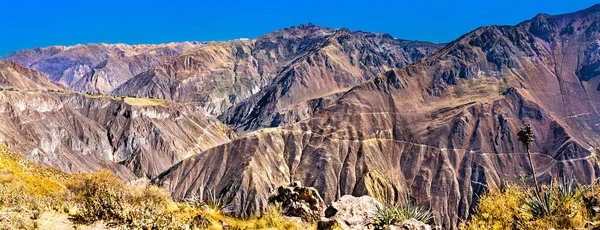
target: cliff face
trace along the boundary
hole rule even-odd
[[[228,141],[236,136],[229,128],[215,119],[206,117],[203,112],[191,107],[161,100],[129,98],[117,99],[106,97],[93,97],[74,93],[30,92],[10,92],[2,91],[0,95],[2,130],[0,137],[2,141],[17,152],[36,162],[61,169],[66,172],[84,172],[106,168],[113,170],[122,176],[135,174],[142,177],[152,178],[184,158]]]
[[[590,183],[600,174],[594,148],[600,145],[600,117],[597,110],[600,79],[597,74],[597,55],[600,36],[600,6],[596,6],[579,12],[555,16],[541,15],[515,26],[497,26],[483,27],[465,35],[430,56],[402,69],[395,69],[354,87],[304,121],[283,127],[259,130],[186,159],[159,176],[154,182],[167,188],[179,199],[197,194],[200,189],[213,189],[233,201],[240,212],[252,212],[265,207],[266,199],[278,185],[297,180],[308,186],[316,187],[327,203],[346,194],[359,195],[368,194],[400,199],[405,192],[420,205],[432,208],[436,222],[446,228],[456,228],[459,220],[467,218],[479,195],[488,187],[496,187],[506,180],[511,180],[530,172],[522,146],[517,140],[516,133],[523,123],[531,123],[537,138],[531,147],[540,181],[572,173],[580,183]],[[248,112],[261,108],[260,104]]]
[[[336,99],[351,87],[359,84],[387,70],[399,67],[403,67],[422,58],[438,49],[441,45],[419,42],[399,40],[387,35],[373,33],[353,32],[346,29],[342,29],[325,38],[305,53],[292,61],[281,69],[277,77],[255,94],[226,111],[220,117],[225,123],[240,131],[250,131],[265,127],[275,127],[300,121],[308,118],[316,111]]]
[[[61,97],[62,103],[105,128],[104,135],[110,145],[110,150],[115,157],[113,161],[120,162],[139,176],[153,178],[174,164],[185,158],[229,141],[237,136],[228,127],[217,120],[206,116],[204,112],[195,107],[158,99],[130,98],[122,99],[118,98],[104,97],[95,98],[77,94]]]
[[[247,112],[263,96],[283,83],[292,90],[289,97],[299,97],[301,102],[306,98],[313,98],[329,92],[348,88],[374,76],[384,70],[407,65],[427,55],[442,46],[436,44],[398,40],[386,35],[372,33],[354,32],[324,28],[310,24],[285,29],[270,33],[253,40],[243,40],[228,42],[216,42],[178,57],[147,72],[141,74],[128,81],[113,91],[112,95],[134,95],[140,97],[150,97],[163,98],[183,102],[194,102],[213,115],[220,115],[233,105],[241,104]],[[250,118],[238,117],[225,119],[234,127],[241,126]],[[307,77],[295,76],[297,70]],[[231,117],[230,112],[225,117]],[[300,88],[305,90],[294,91]],[[264,118],[269,121],[273,118]]]
[[[96,44],[79,45],[66,47],[62,46],[57,46],[18,51],[8,55],[4,59],[14,61],[24,66],[38,71],[46,75],[51,81],[59,83],[81,92],[107,93],[127,80],[138,74],[185,52],[202,46],[204,44],[198,43],[183,42],[157,45]]]
[[[27,158],[44,165],[57,168],[67,172],[85,172],[102,169],[112,170],[125,180],[133,179],[134,175],[152,178],[184,158],[229,141],[236,136],[228,127],[217,120],[206,116],[204,112],[195,107],[158,99],[136,98],[118,98],[69,92],[63,87],[50,82],[43,74],[9,61],[0,63],[0,86],[5,88],[0,93],[0,141]]]
[[[64,90],[67,88],[63,86],[55,84],[50,81],[42,74],[38,72],[24,67],[14,62],[10,61],[0,61],[0,87],[8,88],[12,88],[18,90]]]

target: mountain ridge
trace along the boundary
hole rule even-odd
[[[572,173],[581,183],[590,183],[600,176],[599,166],[593,158],[598,141],[600,117],[597,111],[597,86],[600,81],[596,74],[595,41],[600,39],[600,32],[594,23],[600,23],[600,16],[594,9],[585,14],[577,13],[570,21],[558,23],[551,17],[539,16],[514,26],[496,26],[482,27],[464,35],[429,56],[403,68],[390,70],[354,87],[304,121],[277,128],[261,129],[247,134],[229,143],[207,150],[203,154],[190,157],[159,176],[154,182],[169,189],[175,198],[182,199],[199,191],[198,183],[203,181],[203,188],[214,189],[233,201],[242,212],[260,210],[269,194],[279,185],[298,180],[304,185],[315,187],[328,203],[344,195],[382,195],[395,201],[406,194],[420,206],[433,209],[435,223],[447,229],[457,228],[460,221],[468,218],[480,194],[490,187],[500,187],[503,180],[511,180],[530,171],[524,152],[515,134],[524,123],[531,123],[537,138],[531,147],[540,181],[549,181],[552,177]],[[218,175],[220,164],[240,166],[228,170],[227,176],[207,180],[207,175]]]

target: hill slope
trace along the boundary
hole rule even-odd
[[[598,94],[597,55],[600,36],[600,4],[579,12],[557,16],[541,15],[514,26],[496,26],[482,27],[463,36],[432,55],[405,68],[392,70],[347,91],[340,98],[305,121],[279,128],[259,130],[185,160],[161,175],[155,182],[168,188],[176,198],[181,199],[203,188],[213,189],[232,199],[241,210],[256,210],[265,206],[267,197],[278,185],[298,180],[307,185],[316,187],[326,201],[330,202],[345,194],[381,194],[397,201],[406,193],[419,205],[431,208],[435,215],[435,222],[446,228],[456,228],[459,221],[467,218],[479,196],[488,187],[496,187],[504,180],[512,180],[530,171],[516,134],[523,123],[531,123],[537,137],[532,147],[540,181],[547,181],[552,177],[573,173],[579,182],[588,183],[600,175],[593,148],[599,146]]]
[[[262,36],[253,40],[242,40],[227,42],[215,42],[189,53],[180,56],[149,71],[136,76],[113,91],[112,95],[134,95],[140,97],[152,97],[168,99],[183,102],[194,102],[213,115],[219,115],[232,106],[237,104],[266,88],[271,88],[290,78],[290,69],[303,67],[302,74],[310,74],[312,78],[302,80],[311,80],[313,85],[318,84],[320,93],[349,87],[372,77],[379,71],[407,65],[427,55],[441,47],[441,45],[423,42],[413,42],[398,40],[386,35],[330,29],[309,24],[279,30]],[[289,97],[313,97],[311,90],[302,90]],[[305,65],[307,58],[314,58],[314,52],[320,52],[319,56],[312,60],[318,63]],[[345,79],[339,84],[334,84],[329,88],[330,83],[336,79]],[[308,85],[304,88],[318,89]],[[370,63],[376,66],[366,68]],[[335,45],[328,46],[331,42]]]
[[[56,46],[18,51],[10,54],[3,59],[14,61],[24,66],[38,71],[44,74],[52,81],[63,84],[77,91],[99,93],[107,93],[130,78],[155,66],[185,52],[202,46],[204,44],[198,43],[183,42],[177,43],[154,45],[95,44],[69,46]]]
[[[139,176],[153,177],[186,157],[200,152],[211,147],[227,142],[236,135],[231,130],[216,119],[207,117],[202,111],[192,106],[156,99],[132,98],[116,98],[99,95],[86,95],[62,91],[50,91],[50,89],[63,89],[49,82],[42,74],[14,63],[0,62],[0,76],[10,80],[1,86],[18,89],[13,91],[7,90],[0,91],[0,141],[27,158],[37,163],[57,168],[66,172],[86,172],[101,169],[109,169],[125,180],[133,179],[132,171]]]

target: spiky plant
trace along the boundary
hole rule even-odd
[[[529,148],[530,146],[533,142],[535,138],[535,136],[533,132],[530,124],[524,124],[524,125],[517,134],[518,136],[518,140],[522,143],[526,150],[530,166],[532,170],[532,174],[536,190],[537,190],[538,193],[540,191],[538,183],[534,165],[532,160],[531,155]]]
[[[538,218],[551,215],[551,209],[552,197],[550,192],[546,191],[542,192],[534,191],[535,192],[530,192],[524,197],[523,202],[529,210],[533,217]]]
[[[560,178],[557,182],[556,191],[556,195],[557,199],[561,202],[563,202],[574,197],[575,196],[577,187],[575,181],[572,174],[571,174],[571,178],[563,177]]]
[[[233,204],[227,202],[220,196],[215,192],[211,190],[201,190],[199,194],[193,196],[187,200],[188,204],[194,207],[202,207],[204,206],[210,209],[224,214],[233,212],[234,210]]]
[[[375,223],[379,226],[384,226],[393,225],[401,221],[400,207],[399,207],[395,205],[386,205],[388,204],[384,205],[377,206],[375,221]]]
[[[431,211],[417,206],[408,201],[404,201],[397,204],[384,204],[377,207],[375,219],[375,224],[381,227],[395,224],[400,223],[406,220],[413,219],[426,223],[429,223],[433,217]]]
[[[413,203],[406,203],[406,204],[402,206],[402,210],[403,216],[405,220],[411,219],[415,219],[424,223],[429,223],[432,219],[433,217],[431,211],[417,206],[412,204]]]

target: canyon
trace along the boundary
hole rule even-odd
[[[600,77],[600,4],[581,11],[559,15],[542,14],[513,26],[486,26],[478,28],[447,44],[403,40],[384,34],[328,28],[309,24],[282,29],[256,38],[207,43],[189,42],[160,45],[119,45],[93,44],[19,51],[9,55],[0,64],[0,142],[32,161],[70,173],[109,169],[127,182],[143,178],[168,190],[175,200],[184,200],[211,190],[234,206],[236,214],[256,214],[263,210],[277,187],[298,181],[317,190],[327,204],[345,195],[369,195],[383,200],[398,201],[407,196],[419,206],[432,209],[435,224],[453,230],[472,213],[481,194],[531,172],[525,151],[515,135],[524,123],[531,124],[536,137],[530,148],[540,181],[545,182],[570,174],[580,183],[592,183],[600,174],[597,154],[600,143]]]

